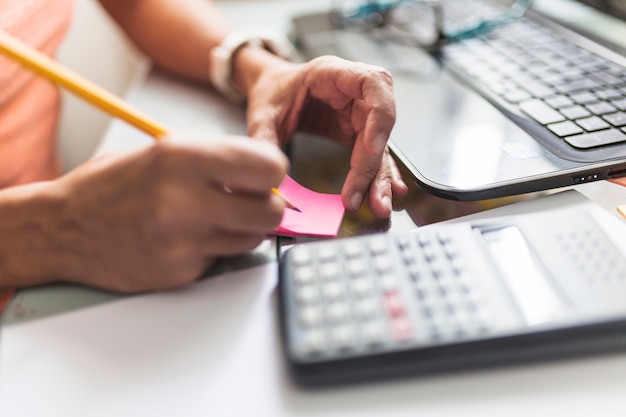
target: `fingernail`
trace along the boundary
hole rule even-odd
[[[390,211],[392,211],[392,204],[391,200],[389,196],[384,196],[382,200],[383,205]]]
[[[350,199],[350,203],[351,207],[353,210],[357,210],[360,208],[362,201],[362,194],[358,192],[355,192]]]
[[[385,148],[387,145],[388,136],[384,134],[379,134],[379,135],[375,137],[374,143],[373,145],[373,149],[377,154],[381,154],[384,152]]]

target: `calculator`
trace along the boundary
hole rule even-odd
[[[589,211],[582,209],[563,209],[551,211],[470,221],[435,224],[401,233],[384,233],[296,244],[284,253],[279,262],[279,300],[283,348],[293,379],[302,386],[315,387],[478,368],[536,360],[564,358],[576,355],[624,350],[626,346],[626,259],[623,245],[618,247]]]

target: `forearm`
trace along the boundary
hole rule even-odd
[[[67,272],[65,267],[72,252],[62,241],[59,225],[56,219],[61,207],[60,199],[52,190],[49,183],[37,183],[11,188],[0,191],[0,288],[11,288],[33,286],[60,280]]]
[[[157,65],[177,74],[208,83],[208,70],[210,50],[234,29],[219,12],[217,6],[209,0],[100,0],[101,4],[127,34],[136,46]]]
[[[212,48],[220,44],[225,37],[235,29],[220,12],[215,4],[209,0],[100,0],[102,5],[128,35],[135,45],[158,66],[176,74],[201,82],[209,83],[210,52]],[[234,81],[239,91],[246,93],[265,68],[279,64],[283,60],[260,48],[251,48],[245,47],[236,53],[233,63],[234,67]]]

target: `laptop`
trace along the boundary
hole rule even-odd
[[[385,67],[393,74],[398,118],[389,142],[390,149],[422,188],[440,197],[465,201],[488,199],[626,176],[626,49],[575,21],[559,21],[545,9],[557,10],[561,16],[576,16],[578,21],[597,21],[596,27],[611,27],[610,32],[626,31],[626,6],[618,0],[537,0],[526,10],[511,18],[511,7],[518,7],[520,2],[489,0],[444,0],[423,2],[381,2],[382,20],[369,25],[354,25],[341,19],[346,12],[338,9],[295,16],[293,20],[294,41],[305,58],[329,54]],[[497,16],[508,16],[509,20],[472,32],[447,42],[422,44],[420,29],[433,24],[431,16],[439,17],[443,31],[474,21],[483,22],[497,21]],[[402,27],[402,37],[390,21],[392,8]],[[437,3],[432,16],[422,11]],[[410,3],[423,3],[413,10]]]

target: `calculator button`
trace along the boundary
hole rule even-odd
[[[349,325],[342,325],[340,326],[336,326],[331,329],[331,336],[332,342],[335,348],[342,349],[346,349],[354,346],[357,344],[355,331],[353,326]]]
[[[438,260],[433,259],[430,264],[430,269],[432,273],[433,277],[438,278],[444,275],[444,264],[441,259],[436,259]]]
[[[340,279],[343,272],[340,263],[328,263],[326,264],[322,264],[319,268],[319,275],[321,279],[327,281]]]
[[[360,329],[361,337],[364,344],[371,345],[377,345],[382,343],[386,338],[385,327],[380,320],[372,320],[361,324]]]
[[[430,276],[430,273],[423,263],[419,263],[409,265],[408,270],[409,277],[413,280],[412,281],[417,283],[423,281],[426,277]]]
[[[362,257],[363,255],[363,249],[361,245],[357,242],[347,242],[349,243],[344,243],[344,247],[343,248],[345,255],[348,259],[352,259]]]
[[[346,321],[350,318],[351,314],[350,305],[345,302],[336,302],[329,305],[326,309],[326,314],[328,321],[334,324],[338,324]]]
[[[408,248],[403,250],[402,249],[401,255],[402,253],[402,258],[405,263],[405,264],[410,265],[414,264],[418,261],[412,248]]]
[[[446,297],[447,298],[451,297],[452,293],[455,292],[455,283],[452,279],[448,278],[440,278],[437,283],[439,291],[442,297]]]
[[[315,327],[320,326],[323,322],[323,313],[322,309],[318,307],[309,306],[301,308],[300,313],[300,320],[302,324],[306,327]]]
[[[325,335],[323,331],[318,329],[303,332],[302,339],[302,348],[305,353],[312,354],[318,354],[328,349]]]
[[[397,318],[405,315],[405,305],[403,301],[400,293],[396,292],[389,292],[384,295],[384,302],[387,313],[390,317]]]
[[[429,243],[429,245],[423,247],[423,248],[422,252],[425,258],[428,262],[432,262],[435,258],[436,256],[436,251],[433,245]]]
[[[455,309],[453,314],[454,318],[454,320],[457,324],[460,327],[464,328],[469,327],[470,324],[472,320],[471,320],[470,316],[466,310],[461,308],[456,308],[458,309]]]
[[[442,230],[437,233],[437,236],[439,241],[442,245],[451,244],[452,242],[452,236],[449,232],[445,231]]]
[[[410,249],[411,247],[412,239],[407,235],[398,235],[400,236],[396,236],[396,241],[399,248],[404,251]]]
[[[430,246],[432,243],[432,239],[427,233],[417,234],[417,239],[420,246],[425,247]]]
[[[303,247],[292,249],[291,256],[292,261],[295,266],[300,266],[307,265],[311,264],[313,258],[312,258],[311,254],[307,248]]]
[[[446,255],[449,259],[454,260],[458,259],[460,256],[459,250],[457,246],[457,245],[454,244],[450,242],[451,243],[445,243],[443,247],[445,255]]]
[[[380,305],[377,298],[369,297],[371,298],[365,298],[360,300],[355,303],[355,311],[358,317],[362,319],[377,317],[380,313]]]
[[[300,267],[295,269],[294,274],[294,281],[298,284],[304,285],[305,284],[309,284],[315,281],[316,279],[313,267]]]
[[[382,289],[386,291],[390,291],[395,290],[397,289],[399,285],[397,276],[392,274],[387,273],[389,274],[385,274],[380,277],[380,284]]]
[[[459,256],[450,256],[450,266],[454,274],[458,276],[462,276],[466,270],[466,266],[465,266],[464,262],[462,262]]]
[[[321,262],[329,262],[338,259],[338,256],[336,248],[330,245],[326,246],[319,247],[318,258]]]
[[[367,267],[365,263],[361,260],[351,260],[346,264],[346,269],[349,275],[353,277],[362,277],[368,274]]]
[[[351,284],[353,293],[359,297],[370,295],[373,291],[373,283],[369,279],[365,278],[359,278],[352,280]]]
[[[320,299],[319,290],[314,286],[302,286],[304,287],[299,287],[295,289],[296,298],[299,303],[305,305],[316,304]]]
[[[344,282],[330,282],[322,286],[322,289],[325,299],[329,301],[343,299],[346,295],[346,288]]]
[[[393,338],[397,341],[407,341],[413,338],[413,326],[410,320],[406,316],[402,316],[393,319],[390,323],[391,330]]]
[[[392,261],[390,257],[385,255],[386,256],[379,256],[375,257],[373,261],[376,272],[381,273],[385,273],[390,271],[393,269],[393,265]]]
[[[374,255],[380,255],[386,253],[388,249],[388,244],[389,244],[387,239],[382,237],[380,238],[373,238],[368,241],[368,245],[370,252]]]

